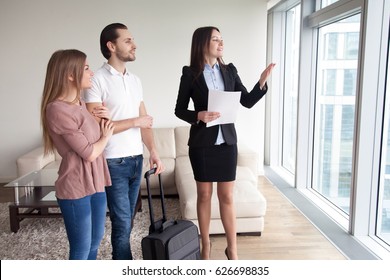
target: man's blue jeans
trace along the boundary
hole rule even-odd
[[[112,226],[111,239],[113,251],[112,256],[114,260],[131,260],[133,259],[131,251],[130,238],[132,227],[132,219],[134,215],[137,200],[142,176],[142,170],[143,158],[142,154],[137,156],[133,156],[121,158],[107,159],[107,161],[111,177],[112,186],[106,187],[107,200],[110,213],[110,217]]]
[[[62,213],[69,242],[70,247],[69,260],[95,260],[97,256],[99,246],[104,235],[107,205],[106,194],[104,191],[78,199],[57,199],[59,205]]]

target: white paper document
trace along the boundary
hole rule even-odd
[[[209,127],[221,124],[234,123],[236,119],[238,110],[240,103],[241,92],[237,91],[238,92],[227,91],[209,90],[208,105],[208,112],[220,112],[220,117],[213,121],[207,123],[206,126]]]

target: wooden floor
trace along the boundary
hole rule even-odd
[[[342,253],[336,248],[280,193],[278,189],[271,184],[265,177],[260,177],[259,187],[267,201],[267,211],[265,217],[265,225],[264,230],[261,236],[238,236],[238,254],[240,259],[249,260],[339,260],[346,259]],[[212,247],[211,260],[226,259],[224,252],[226,245],[226,238],[222,235],[214,235],[211,237]],[[1,187],[5,184],[0,184],[0,202],[6,202],[13,201],[13,190]]]
[[[264,230],[261,236],[238,236],[238,254],[240,259],[251,260],[341,260],[346,259],[343,254],[316,229],[265,177],[260,177],[259,187],[267,201],[267,211],[265,217],[265,225]],[[211,236],[212,248],[211,259],[226,259],[224,252],[226,245],[226,240],[224,236]]]

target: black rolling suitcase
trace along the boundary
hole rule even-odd
[[[158,175],[162,210],[162,219],[155,221],[153,211],[150,188],[149,179],[150,175],[155,173],[156,169],[154,168],[146,172],[144,176],[146,181],[151,224],[149,230],[149,235],[143,238],[141,243],[143,258],[145,260],[196,260],[200,259],[200,250],[198,230],[197,226],[193,222],[186,220],[167,220],[165,207],[163,187],[160,174]]]

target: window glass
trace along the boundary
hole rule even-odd
[[[340,0],[321,0],[321,8],[323,8],[332,4]]]
[[[337,59],[338,34],[336,33],[329,33],[325,35],[325,39],[324,41],[325,45],[324,48],[326,51],[326,55],[325,59]]]
[[[356,73],[357,73],[356,69],[345,69],[343,75],[344,73],[344,77],[343,92],[344,96],[351,96],[355,94],[356,90],[356,81],[357,77]]]
[[[300,28],[300,5],[298,5],[286,12],[286,31],[285,54],[285,73],[284,82],[283,105],[283,120],[282,129],[283,133],[282,150],[282,166],[294,175],[295,173],[296,143],[297,115],[297,106],[298,78],[299,50]]]
[[[355,106],[357,62],[359,44],[360,14],[318,28],[319,51],[317,57],[317,76],[315,114],[315,127],[313,159],[313,179],[312,188],[344,212],[349,214],[352,174],[353,141],[355,121]]]
[[[382,152],[381,167],[381,173],[379,185],[378,208],[376,223],[376,235],[389,245],[390,245],[390,124],[390,93],[389,89],[390,83],[390,64],[387,68],[387,74],[386,87],[385,98],[386,102],[383,126]],[[390,53],[389,51],[388,58]]]
[[[356,60],[358,56],[359,35],[359,33],[357,32],[349,32],[345,34],[346,39],[345,37],[344,56],[342,56],[346,59]]]

